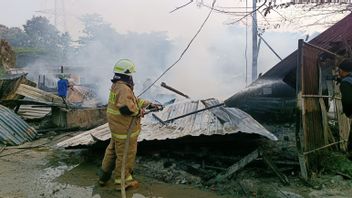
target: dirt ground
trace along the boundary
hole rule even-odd
[[[178,166],[178,159],[165,159],[161,156],[138,156],[135,174],[136,178],[141,182],[141,187],[136,190],[128,191],[128,197],[141,198],[145,197],[156,198],[172,198],[176,197],[207,198],[250,197],[275,197],[292,198],[309,197],[313,198],[328,197],[346,198],[352,196],[352,181],[339,175],[325,175],[318,177],[307,185],[297,177],[298,171],[293,169],[288,169],[285,173],[289,178],[290,186],[283,186],[269,168],[255,165],[247,167],[232,178],[221,183],[213,185],[206,185],[202,180],[202,176],[191,174]],[[52,147],[57,142],[69,137],[65,134],[47,138],[42,138],[34,142],[21,145],[21,150],[9,147],[0,153],[0,198],[27,197],[62,197],[85,198],[89,197],[100,198],[120,197],[120,193],[114,190],[112,182],[105,187],[98,186],[96,172],[101,159],[96,153],[85,149],[77,150],[59,150]]]
[[[37,148],[27,149],[6,149],[0,155],[0,190],[0,198],[13,198],[28,197],[33,198],[42,197],[85,198],[89,197],[100,198],[120,197],[120,193],[114,190],[114,187],[111,181],[106,187],[101,187],[97,185],[97,175],[96,177],[97,166],[96,162],[89,162],[82,158],[82,151],[78,150],[74,151],[65,151],[53,149],[52,146],[56,141],[51,142],[47,137],[24,145],[20,147],[33,147],[33,145],[44,145]],[[128,197],[142,198],[143,197],[153,197],[158,198],[165,197],[176,198],[180,197],[207,198],[218,198],[227,197],[218,195],[214,192],[199,189],[195,187],[184,185],[169,184],[162,182],[158,182],[157,180],[137,174],[136,177],[141,183],[140,189],[132,190],[127,193]],[[49,140],[50,144],[45,144]],[[54,139],[60,139],[59,136]]]

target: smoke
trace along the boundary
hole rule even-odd
[[[247,47],[247,85],[251,84],[251,56],[252,58],[251,50],[252,44],[250,30],[248,32],[248,40],[246,48],[246,30],[244,26],[227,26],[220,23],[203,31],[177,66],[168,73],[162,80],[182,91],[194,99],[216,98],[221,99],[225,99],[229,97],[246,86],[246,65],[245,50]],[[297,39],[305,37],[300,33],[288,33],[268,32],[263,35],[281,57],[284,58],[291,53],[297,48]],[[258,60],[258,73],[264,73],[280,61],[262,42]],[[176,45],[169,58],[175,60],[188,41],[187,39],[180,39],[175,41]],[[282,41],[284,42],[277,42],[277,40]]]
[[[162,92],[167,93],[171,93],[158,86],[163,81],[190,96],[194,99],[216,98],[225,99],[246,86],[246,69],[245,52],[246,44],[245,37],[246,31],[244,26],[227,26],[220,23],[204,29],[197,38],[180,62],[161,79],[154,88],[154,93]],[[129,58],[137,65],[137,72],[134,76],[136,86],[135,93],[137,94],[142,92],[145,81],[149,79],[154,80],[169,66],[177,59],[193,35],[187,35],[173,39],[169,38],[167,32],[158,32],[142,33],[130,32],[122,34],[111,28],[100,28],[98,33],[90,40],[85,45],[80,47],[78,52],[71,60],[69,65],[83,69],[79,74],[82,77],[81,84],[95,84],[97,93],[102,102],[106,103],[111,84],[110,80],[113,75],[113,67],[117,60],[123,58]],[[288,33],[286,34],[270,32],[263,35],[266,39],[281,56],[284,57],[295,50],[297,39],[305,36],[298,33]],[[263,73],[279,62],[279,59],[262,44],[258,63],[259,73]],[[248,76],[248,83],[251,83],[251,69],[251,44],[249,34],[247,45],[248,52],[247,56]],[[286,40],[284,42],[278,42],[272,43],[274,39]],[[195,32],[197,27],[194,27]]]
[[[172,47],[172,42],[168,38],[165,32],[137,33],[131,32],[124,34],[119,33],[108,24],[102,21],[96,21],[92,24],[86,24],[85,34],[80,37],[82,44],[79,46],[75,56],[71,57],[69,65],[72,67],[80,68],[81,84],[87,84],[94,85],[96,88],[97,94],[102,103],[106,103],[113,75],[113,68],[115,63],[120,59],[127,58],[133,61],[137,67],[137,72],[134,76],[134,80],[136,84],[136,92],[142,89],[142,85],[148,78],[152,78],[162,71],[164,69],[161,65],[166,65],[166,59]]]

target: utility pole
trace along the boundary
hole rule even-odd
[[[258,50],[258,39],[257,35],[258,35],[257,23],[256,4],[256,0],[253,0],[252,7],[253,7],[252,24],[252,82],[256,80],[257,78],[257,70]]]

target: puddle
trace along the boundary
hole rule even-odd
[[[78,165],[73,166],[61,165],[63,166],[45,168],[39,176],[39,178],[34,181],[34,187],[36,188],[29,192],[28,193],[28,197],[53,197],[57,198],[80,197],[92,197],[93,186],[82,187],[68,184],[65,184],[55,181],[60,176],[78,166]]]

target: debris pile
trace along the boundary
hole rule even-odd
[[[7,42],[1,39],[0,46],[0,66],[1,71],[0,80],[0,102],[1,106],[2,116],[0,127],[3,129],[0,132],[1,138],[1,143],[9,145],[16,145],[35,139],[36,131],[33,127],[42,132],[61,130],[66,130],[89,129],[100,125],[106,122],[105,107],[98,107],[98,103],[94,91],[84,86],[71,86],[67,103],[60,97],[52,93],[48,92],[36,87],[36,83],[31,81],[26,78],[27,74],[25,73],[11,74],[11,70],[15,69],[16,63],[16,55]],[[16,126],[15,122],[18,122],[18,126]]]
[[[89,107],[97,107],[99,103],[97,99],[97,96],[95,92],[90,88],[86,86],[79,85],[75,85],[69,88],[68,94],[67,101],[72,104],[76,106]]]

